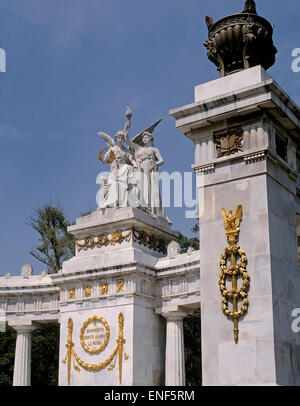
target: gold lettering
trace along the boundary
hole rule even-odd
[[[95,333],[99,332],[104,331],[104,328],[97,328],[95,329],[87,329],[87,333]]]
[[[87,340],[93,339],[96,338],[94,335],[90,335],[88,336],[84,336],[84,339]]]
[[[102,345],[102,342],[100,341],[94,341],[93,340],[92,345]]]

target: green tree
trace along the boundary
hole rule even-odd
[[[59,324],[50,323],[52,324],[46,324],[33,331],[32,336],[32,352],[31,375],[32,386],[58,386],[59,352],[59,331],[60,327]]]
[[[62,268],[62,262],[67,260],[75,255],[75,244],[74,237],[67,232],[67,228],[70,224],[66,218],[62,210],[56,207],[50,205],[46,205],[41,209],[36,210],[35,215],[29,218],[28,224],[39,233],[39,241],[42,243],[38,247],[30,252],[34,257],[48,266],[48,273],[56,273]]]
[[[11,386],[13,382],[14,356],[15,352],[16,332],[11,327],[7,327],[6,332],[0,332],[0,386]]]
[[[58,386],[59,337],[59,324],[46,324],[32,332],[32,347],[31,378],[32,386]],[[16,339],[16,332],[11,327],[7,327],[6,332],[0,333],[0,386],[12,386],[13,382],[13,374]]]
[[[33,256],[48,266],[48,273],[54,273],[61,269],[62,262],[72,257],[75,253],[75,243],[73,237],[67,233],[67,228],[69,223],[61,209],[46,204],[42,209],[38,209],[33,217],[30,218],[28,224],[39,233],[39,237],[41,245],[31,252]],[[32,379],[32,386],[56,386],[58,382],[59,331],[59,325],[55,324],[46,324],[32,332],[32,365],[31,369]],[[6,333],[0,333],[0,386],[8,386],[12,385],[16,337],[16,333],[12,328],[8,327]]]
[[[190,386],[198,386],[202,385],[202,379],[201,356],[201,324],[200,309],[196,309],[193,314],[187,316],[184,320],[184,332],[185,354],[186,385]]]
[[[191,238],[189,238],[185,236],[181,233],[179,233],[179,238],[178,236],[177,241],[179,244],[181,249],[181,253],[185,253],[190,247],[196,249],[194,250],[199,250],[199,239],[195,237]]]

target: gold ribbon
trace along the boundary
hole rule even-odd
[[[102,369],[111,364],[114,359],[114,363],[107,369],[110,371],[114,369],[116,365],[117,359],[119,360],[119,379],[120,385],[122,382],[123,356],[124,353],[124,359],[128,360],[129,356],[125,353],[124,348],[126,341],[123,336],[124,322],[124,317],[123,313],[120,313],[118,318],[119,328],[118,339],[116,340],[117,346],[111,355],[104,361],[100,363],[96,364],[89,364],[80,359],[74,348],[74,344],[72,340],[73,324],[72,318],[69,318],[68,323],[68,340],[66,345],[67,351],[66,357],[62,361],[65,365],[67,362],[68,374],[68,385],[70,385],[71,375],[71,365],[73,359],[73,366],[75,371],[80,372],[80,368],[76,365],[75,361],[84,369],[90,371],[98,371]]]

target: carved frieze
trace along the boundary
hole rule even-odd
[[[90,249],[106,247],[111,245],[114,246],[118,244],[122,244],[124,242],[130,242],[131,240],[158,252],[165,253],[166,251],[166,240],[158,239],[156,236],[148,234],[147,232],[131,228],[132,229],[120,230],[115,230],[112,232],[106,232],[99,235],[92,236],[88,236],[81,240],[77,240],[76,243],[78,252],[82,251],[86,251]]]
[[[216,147],[217,153],[217,158],[225,156],[229,156],[243,151],[243,142],[244,140],[242,127],[235,127],[225,130],[227,131],[219,132],[214,134],[214,142]]]
[[[110,233],[108,232],[103,233],[97,236],[88,236],[83,239],[83,243],[80,242],[81,240],[76,241],[78,252],[82,251],[86,251],[89,249],[99,248],[106,247],[110,245],[114,246],[121,243],[126,242],[130,242],[132,234],[132,230],[130,229],[128,230],[116,230]]]

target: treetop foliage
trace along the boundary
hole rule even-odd
[[[62,262],[67,260],[75,255],[75,246],[74,237],[67,232],[67,228],[70,224],[62,210],[56,207],[50,205],[46,205],[42,208],[36,210],[34,216],[30,217],[27,223],[31,227],[38,232],[39,236],[40,245],[30,252],[32,256],[47,265],[48,269],[48,273],[56,273],[62,268]]]

